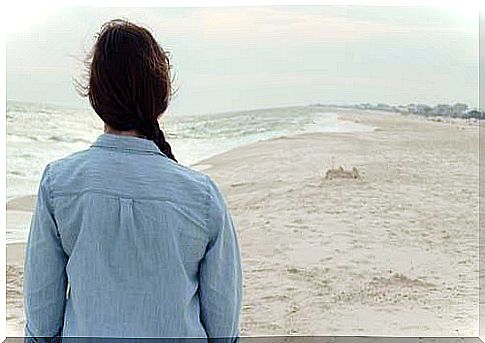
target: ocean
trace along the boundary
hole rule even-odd
[[[296,106],[292,107],[262,109],[200,115],[192,115],[188,114],[178,115],[171,113],[161,118],[160,122],[175,155],[181,164],[190,166],[198,161],[243,145],[280,136],[293,135],[306,132],[346,132],[371,130],[368,126],[339,120],[337,112],[324,112],[322,107],[314,106]],[[7,159],[6,170],[7,176],[6,197],[7,202],[15,198],[36,194],[41,174],[47,163],[79,150],[88,148],[103,130],[103,123],[92,110],[63,107],[54,105],[11,101],[7,101],[6,121],[7,127]],[[26,239],[26,229],[10,228],[7,231],[7,243]]]

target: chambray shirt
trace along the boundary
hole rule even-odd
[[[225,201],[216,184],[206,175],[174,162],[162,153],[153,141],[143,138],[102,133],[89,148],[50,163],[44,169],[38,191],[36,206],[30,225],[24,265],[25,340],[30,342],[55,337],[223,337],[237,340],[242,291],[242,276],[241,261],[235,229]]]

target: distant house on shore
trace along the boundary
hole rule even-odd
[[[430,106],[423,104],[410,104],[406,106],[405,107],[406,111],[410,113],[421,115],[428,115],[432,109]]]
[[[375,108],[375,109],[385,111],[393,111],[393,110],[392,106],[391,106],[387,104],[379,103]]]
[[[451,115],[454,117],[463,117],[468,109],[468,105],[461,103],[457,103],[453,105],[451,109]]]
[[[431,114],[435,115],[450,116],[452,112],[452,108],[450,105],[444,104],[439,104],[435,106],[434,106],[431,111]]]
[[[485,119],[485,112],[479,110],[475,108],[474,109],[470,109],[467,104],[461,103],[455,103],[454,105],[440,104],[434,106],[430,106],[425,104],[413,103],[406,105],[391,105],[384,103],[373,104],[369,103],[359,103],[361,104],[347,105],[340,105],[339,107],[360,109],[365,110],[376,110],[392,112],[397,112],[403,114],[408,114],[410,113],[430,117],[444,117],[463,118],[470,119],[468,118]],[[317,106],[324,106],[323,104],[317,103]]]
[[[469,119],[472,118],[481,119],[485,119],[485,112],[482,112],[475,109],[467,111],[463,114],[463,118]]]

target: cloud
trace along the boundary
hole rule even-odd
[[[56,99],[68,90],[50,88],[57,80],[78,77],[80,69],[79,59],[90,49],[94,35],[106,20],[123,17],[148,27],[163,46],[173,53],[173,60],[182,91],[206,92],[207,106],[216,99],[254,87],[258,89],[257,96],[272,104],[286,99],[270,92],[276,89],[291,91],[295,100],[308,99],[308,87],[322,87],[322,97],[328,90],[329,96],[337,96],[340,89],[367,90],[380,94],[386,89],[398,99],[400,92],[396,88],[413,89],[412,83],[417,93],[430,98],[463,95],[475,86],[475,66],[478,56],[478,18],[466,18],[428,9],[370,8],[323,6],[292,6],[286,7],[126,8],[110,8],[84,7],[59,9],[32,23],[25,23],[25,29],[7,35],[7,53],[8,97],[28,98],[36,92],[46,99]],[[189,96],[180,101],[181,107],[200,106]],[[256,100],[246,97],[241,104],[253,106]],[[35,87],[29,84],[28,78],[39,80]],[[433,93],[425,88],[430,86],[428,80],[433,80]],[[401,90],[404,103],[411,92],[405,93]]]
[[[222,44],[237,43],[241,41],[254,42],[260,42],[270,39],[274,42],[293,40],[293,42],[331,41],[338,42],[346,42],[386,36],[386,35],[428,33],[455,33],[462,34],[473,33],[468,26],[458,25],[451,26],[445,23],[437,25],[396,22],[392,23],[380,22],[371,18],[363,19],[353,18],[342,13],[337,15],[332,8],[318,7],[215,7],[210,8],[198,8],[186,12],[183,18],[168,16],[161,21],[159,14],[152,13],[146,18],[157,32],[161,34],[174,33],[180,37],[193,36],[200,40]]]

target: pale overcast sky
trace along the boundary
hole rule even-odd
[[[7,99],[60,103],[75,106],[89,106],[87,100],[78,96],[71,79],[81,75],[81,61],[93,43],[93,37],[105,20],[122,17],[147,26],[154,34],[161,45],[171,52],[179,92],[168,110],[175,113],[206,113],[267,107],[317,103],[334,103],[381,102],[399,104],[422,102],[429,104],[463,102],[473,106],[478,106],[478,15],[442,8],[418,7],[380,7],[291,6],[281,7],[156,8],[108,8],[76,7],[41,11],[25,15],[11,27],[7,35]]]

